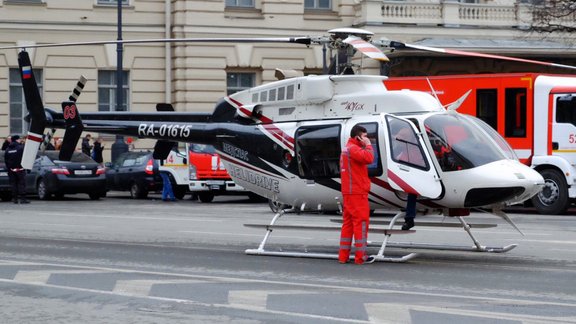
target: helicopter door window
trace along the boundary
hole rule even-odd
[[[296,130],[296,153],[300,177],[308,179],[319,178],[335,178],[340,176],[339,160],[341,151],[340,140],[340,125],[319,125],[315,126],[305,126]]]
[[[393,161],[423,170],[428,170],[429,166],[415,133],[409,122],[388,116],[387,121],[390,134],[391,152]]]
[[[378,139],[378,123],[360,123],[360,125],[366,128],[368,134],[368,138],[370,139],[373,149],[374,155],[374,160],[368,167],[368,173],[370,177],[380,176],[383,172],[381,160],[381,155],[379,150]]]

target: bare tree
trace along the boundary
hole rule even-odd
[[[531,11],[532,13],[532,23],[529,29],[539,33],[569,33],[576,32],[576,0],[530,0],[528,1],[521,1],[532,3]]]

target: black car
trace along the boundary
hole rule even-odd
[[[107,190],[130,191],[132,198],[142,199],[147,197],[148,193],[158,191],[162,189],[162,179],[158,171],[158,161],[154,160],[152,156],[152,152],[140,152],[130,151],[121,154],[115,161],[106,164],[106,168]]]
[[[54,195],[59,198],[67,194],[87,193],[91,199],[95,200],[100,198],[106,196],[106,179],[105,168],[100,167],[98,163],[85,154],[80,152],[74,152],[70,161],[65,161],[59,160],[59,151],[46,151],[39,152],[31,170],[26,176],[26,192],[30,194],[37,194],[41,200],[49,199]]]
[[[8,201],[11,200],[12,194],[12,190],[9,181],[7,169],[4,160],[4,151],[0,151],[0,200],[4,201]]]

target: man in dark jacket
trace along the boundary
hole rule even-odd
[[[5,151],[5,162],[8,173],[10,183],[12,187],[13,201],[15,203],[26,204],[30,202],[25,197],[25,179],[26,171],[21,164],[24,148],[22,141],[18,135],[12,136],[12,141]]]
[[[90,145],[91,136],[92,135],[88,134],[82,139],[81,148],[82,152],[90,157],[91,155],[92,145]]]

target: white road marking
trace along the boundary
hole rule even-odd
[[[524,239],[521,241],[530,242],[544,243],[553,244],[576,244],[576,241],[560,240],[536,240]]]
[[[416,311],[437,313],[445,315],[451,315],[473,317],[485,319],[492,319],[495,323],[499,320],[520,321],[527,324],[530,323],[576,323],[576,317],[557,317],[530,315],[520,313],[516,314],[497,312],[481,311],[452,307],[438,306],[411,305],[384,303],[365,304],[366,310],[372,323],[411,323],[410,310]],[[517,301],[515,305],[533,305],[534,303],[529,302]]]
[[[311,294],[326,293],[326,291],[323,292],[306,290],[230,290],[228,296],[228,302],[231,306],[245,309],[260,310],[266,310],[268,297],[270,295],[283,295],[306,294]]]
[[[162,284],[177,284],[200,283],[205,283],[205,280],[199,280],[176,279],[172,280],[118,280],[113,290],[113,292],[119,293],[124,295],[143,296],[145,297],[149,295],[153,285]]]
[[[102,270],[52,270],[36,271],[32,271],[20,270],[16,275],[13,280],[13,281],[21,283],[47,284],[48,280],[49,280],[51,275],[56,274],[87,274],[106,273],[110,271]]]

